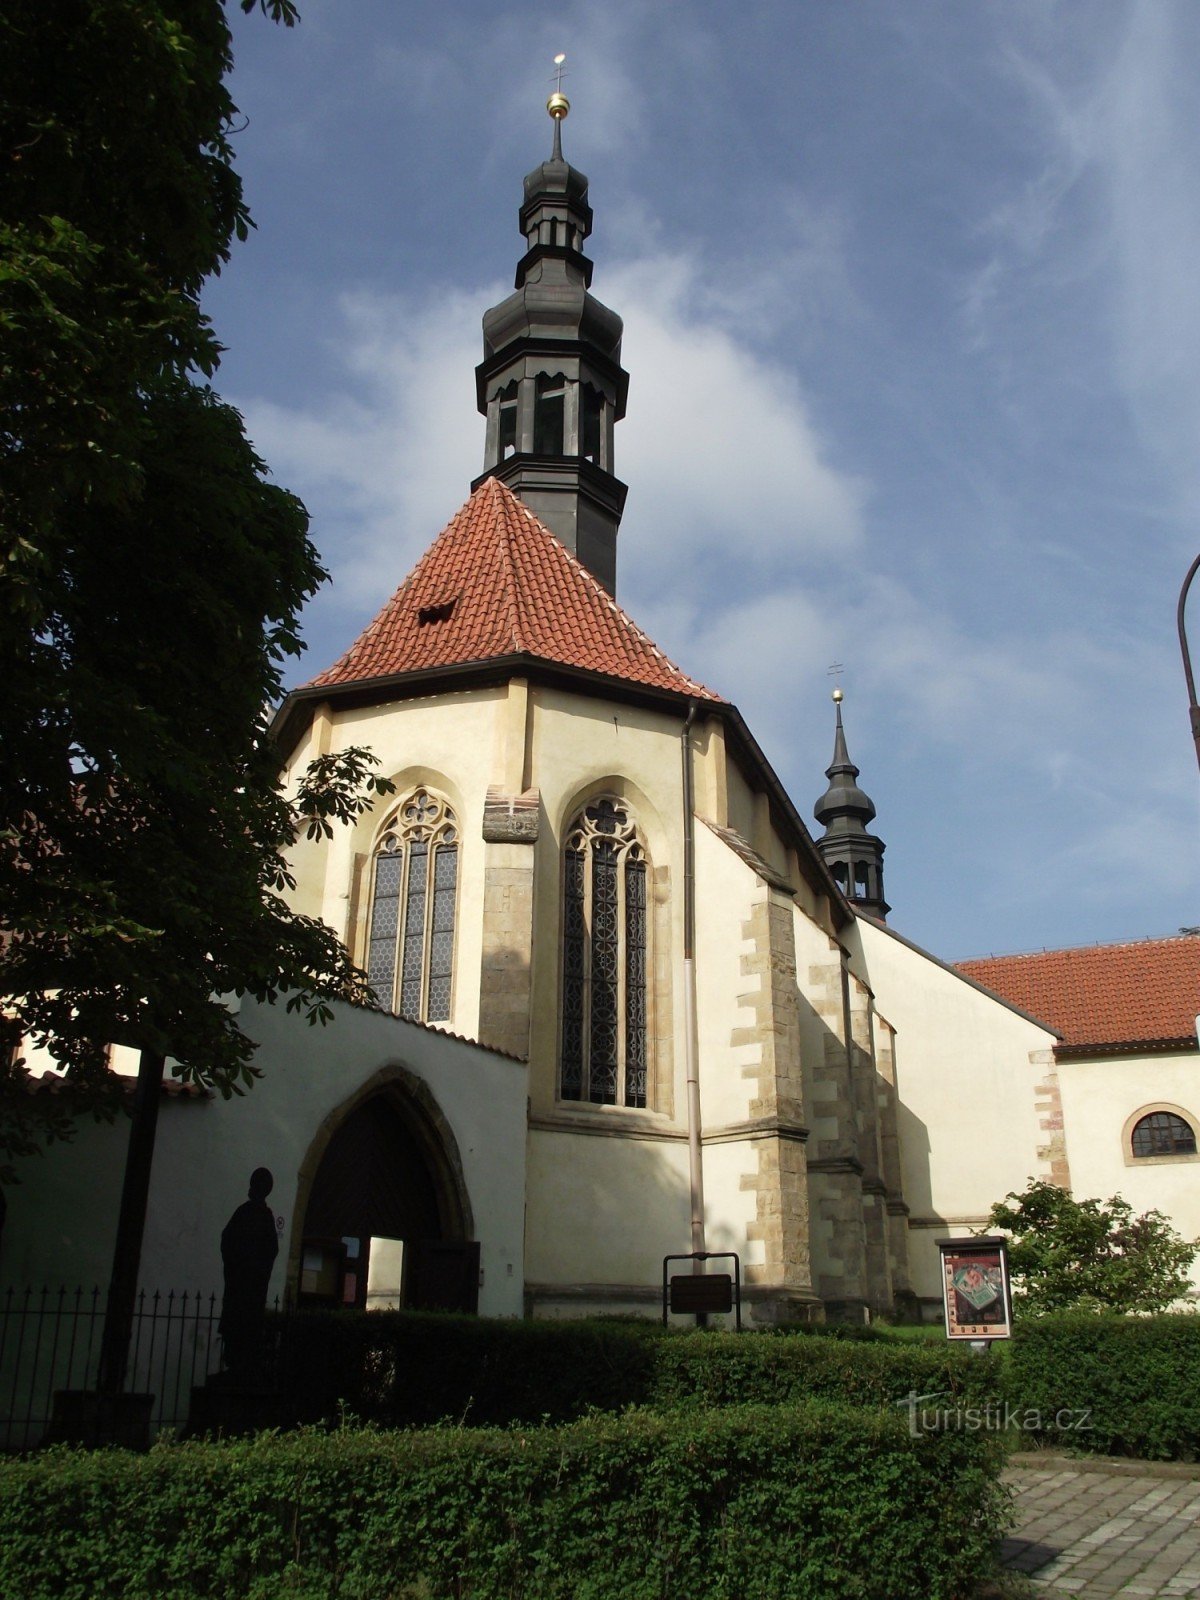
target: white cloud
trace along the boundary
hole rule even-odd
[[[702,264],[680,253],[633,262],[606,274],[605,289],[625,317],[625,362],[633,373],[629,416],[618,432],[617,466],[632,486],[626,540],[634,587],[661,580],[665,570],[688,589],[710,577],[705,562],[716,559],[736,591],[755,586],[770,569],[789,568],[813,554],[855,547],[862,538],[863,486],[831,464],[795,374],[757,354],[720,320],[704,314],[705,276]]]
[[[636,588],[660,584],[668,571],[703,587],[707,562],[729,556],[731,530],[754,530],[738,542],[737,563],[751,589],[772,569],[791,566],[813,553],[852,549],[862,538],[862,487],[830,465],[795,377],[757,355],[722,325],[703,316],[705,274],[699,264],[680,253],[630,262],[606,274],[604,293],[626,317],[626,362],[635,369],[630,416],[617,430],[617,471],[634,485],[623,545]],[[505,292],[497,285],[476,292],[452,291],[426,303],[362,294],[341,299],[329,338],[337,340],[345,382],[317,406],[240,398],[252,436],[280,480],[295,488],[311,509],[319,545],[333,569],[343,604],[381,600],[464,498],[469,480],[482,469],[482,421],[475,415],[473,382],[482,310]]]
[[[242,398],[240,402],[251,436],[278,478],[302,497],[312,513],[315,539],[334,575],[338,608],[374,607],[383,601],[466,496],[470,480],[483,468],[483,425],[474,406],[473,367],[479,356],[477,330],[482,310],[503,291],[496,287],[474,293],[450,292],[424,303],[364,294],[344,297],[338,304],[336,322],[328,337],[337,341],[346,380],[317,406]]]

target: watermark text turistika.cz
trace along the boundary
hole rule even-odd
[[[936,1403],[949,1397],[950,1390],[921,1395],[914,1390],[894,1402],[899,1407],[908,1408],[909,1434],[914,1437],[931,1432],[1023,1432],[1038,1433],[1091,1431],[1091,1408],[1064,1408],[1052,1413],[1007,1402],[989,1401],[981,1405],[940,1405]]]

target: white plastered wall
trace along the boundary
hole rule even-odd
[[[624,1138],[544,1129],[531,1132],[528,1161],[529,1200],[531,1216],[527,1261],[527,1279],[539,1292],[554,1286],[569,1294],[583,1293],[595,1285],[641,1288],[651,1299],[660,1281],[663,1255],[688,1249],[689,1198],[686,1142],[681,1139]],[[596,1309],[592,1300],[580,1300],[580,1310]],[[534,1229],[531,1218],[536,1208],[541,1225]]]
[[[442,793],[458,814],[461,825],[452,1014],[447,1026],[474,1039],[479,1029],[479,978],[483,934],[484,850],[480,827],[488,785],[497,783],[497,750],[506,699],[503,688],[451,692],[378,706],[336,711],[331,720],[328,745],[333,752],[366,745],[379,762],[374,771],[397,784],[396,795],[376,800],[372,810],[351,827],[335,827],[332,840],[299,840],[288,856],[298,887],[290,899],[298,911],[323,918],[340,936],[354,942],[349,923],[355,855],[369,855],[386,819],[403,796],[422,784]],[[297,751],[292,771],[301,772],[313,750],[308,740]],[[360,887],[364,900],[369,891],[369,872]]]
[[[736,1042],[734,1029],[753,1029],[758,1016],[749,1001],[762,984],[762,974],[746,974],[742,961],[757,949],[745,926],[755,904],[770,892],[750,866],[706,825],[696,821],[696,935],[698,1046],[702,1122],[706,1244],[709,1251],[739,1253],[743,1270],[765,1263],[765,1242],[748,1237],[748,1230],[758,1219],[759,1154],[753,1138],[729,1138],[726,1132],[751,1118],[751,1102],[759,1092],[758,1069],[763,1048],[758,1040]]]
[[[254,1063],[264,1074],[244,1098],[165,1099],[160,1111],[140,1275],[143,1287],[221,1293],[220,1233],[244,1197],[250,1173],[262,1164],[276,1180],[269,1204],[285,1220],[270,1294],[281,1294],[295,1216],[298,1171],[321,1123],[381,1069],[399,1065],[423,1080],[454,1135],[481,1252],[480,1311],[495,1315],[520,1315],[522,1308],[526,1071],[522,1064],[454,1038],[380,1014],[337,1007],[333,1023],[313,1029],[281,1006],[259,1007],[247,1001],[239,1021],[259,1046]],[[21,1183],[11,1192],[1,1268],[5,1283],[107,1284],[128,1127],[123,1119],[111,1128],[82,1127],[77,1143],[24,1163]]]
[[[552,1114],[555,1108],[559,1020],[562,846],[565,831],[582,805],[600,793],[614,793],[627,801],[646,843],[652,875],[648,893],[652,915],[650,961],[654,973],[664,964],[674,974],[682,939],[682,820],[680,734],[682,723],[655,711],[537,686],[530,689],[528,764],[531,784],[540,790],[543,817],[535,873],[535,927],[530,1052],[532,1101],[535,1114]],[[673,1065],[672,1116],[659,1116],[660,1126],[678,1130],[683,1124],[683,1041],[681,1013],[677,1002],[666,1008],[667,1053]],[[618,1125],[628,1119],[622,1109],[595,1107],[587,1112]]]
[[[1031,1176],[1048,1176],[1046,1160],[1038,1154],[1046,1139],[1038,1093],[1056,1037],[901,939],[863,919],[856,919],[862,968],[868,975],[878,1013],[895,1029],[898,1118],[905,1199],[909,1207],[909,1254],[914,1290],[923,1298],[939,1297],[937,1238],[979,1231],[993,1203],[1025,1185]]]
[[[1200,1238],[1200,1155],[1133,1158],[1130,1143],[1133,1122],[1146,1113],[1164,1108],[1182,1114],[1200,1136],[1200,1057],[1196,1051],[1101,1057],[1060,1062],[1058,1070],[1074,1195],[1079,1199],[1123,1196],[1138,1215],[1155,1208],[1165,1214],[1183,1238]],[[1193,1266],[1193,1281],[1200,1290],[1200,1263]]]
[[[526,757],[529,782],[541,792],[542,824],[536,851],[530,1062],[532,1127],[529,1140],[526,1272],[539,1312],[596,1309],[596,1286],[632,1289],[645,1298],[656,1294],[663,1254],[687,1248],[689,1214],[682,1020],[678,963],[682,940],[682,815],[680,733],[683,724],[659,712],[536,686],[530,690]],[[644,1109],[562,1102],[557,1094],[563,836],[581,805],[601,793],[613,793],[627,801],[646,844],[650,867],[650,977],[670,973],[670,994],[658,1020],[667,1032],[659,1053],[670,1064],[669,1095]]]
[[[734,1028],[754,1026],[755,1010],[741,1002],[760,985],[760,977],[743,972],[742,958],[754,954],[755,942],[744,929],[757,893],[760,898],[766,892],[750,867],[704,824],[696,824],[696,938],[698,1034],[703,1121],[707,1132],[748,1119],[750,1102],[757,1091],[757,1076],[745,1077],[745,1070],[756,1071],[762,1047],[756,1042],[732,1043]],[[716,1201],[706,1193],[710,1206]]]

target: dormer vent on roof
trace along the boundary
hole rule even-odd
[[[452,616],[459,597],[455,596],[443,601],[418,607],[418,626],[422,627],[437,623],[448,622]]]
[[[552,156],[526,176],[519,222],[527,250],[517,266],[515,292],[483,316],[484,358],[476,370],[478,408],[487,420],[484,472],[472,488],[494,475],[507,485],[611,593],[615,593],[617,535],[627,490],[614,474],[613,429],[624,413],[629,377],[620,364],[622,319],[588,292],[593,268],[582,248],[593,226],[586,176],[563,159],[560,125],[566,114],[566,97],[557,95],[547,104],[555,123]]]

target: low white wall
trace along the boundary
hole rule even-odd
[[[264,1075],[243,1098],[164,1099],[160,1113],[139,1281],[146,1287],[221,1293],[220,1231],[244,1198],[250,1173],[257,1165],[270,1168],[276,1181],[268,1204],[285,1220],[270,1294],[281,1293],[293,1226],[299,1168],[321,1123],[382,1068],[398,1064],[423,1079],[454,1134],[481,1248],[480,1312],[492,1315],[520,1315],[523,1307],[523,1230],[527,1073],[524,1065],[444,1034],[385,1015],[338,1006],[332,1024],[313,1028],[284,1008],[245,1003],[239,1021],[260,1046],[254,1062]],[[128,1130],[123,1118],[111,1128],[83,1125],[75,1142],[21,1164],[21,1183],[10,1191],[0,1263],[4,1283],[107,1285]]]

